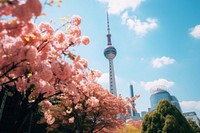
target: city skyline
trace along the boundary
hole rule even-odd
[[[195,111],[200,117],[200,90],[199,86],[200,78],[200,53],[200,20],[198,14],[200,14],[200,10],[198,6],[200,2],[196,0],[190,1],[184,1],[179,0],[175,1],[143,0],[118,0],[114,1],[110,0],[88,0],[87,2],[79,0],[71,1],[67,0],[62,2],[61,7],[58,9],[54,10],[55,7],[45,7],[45,11],[47,15],[46,19],[41,18],[36,21],[44,20],[50,22],[51,18],[55,22],[54,27],[59,27],[61,24],[59,20],[60,18],[70,16],[76,14],[82,16],[82,21],[81,28],[84,35],[88,35],[91,39],[91,43],[86,47],[81,46],[73,51],[88,60],[90,69],[97,69],[102,72],[102,76],[98,82],[102,84],[105,88],[109,89],[108,81],[108,63],[103,54],[103,51],[107,42],[106,36],[107,32],[106,12],[108,9],[109,15],[112,38],[112,42],[118,52],[115,62],[116,83],[118,94],[120,94],[124,97],[130,97],[129,86],[131,82],[134,86],[134,93],[141,95],[136,101],[136,109],[140,112],[150,107],[150,88],[156,85],[165,85],[170,93],[171,94],[176,96],[180,103],[183,112]]]

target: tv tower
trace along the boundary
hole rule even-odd
[[[113,60],[115,57],[117,53],[116,49],[114,49],[116,48],[112,46],[111,39],[110,29],[109,25],[109,21],[108,12],[107,13],[107,32],[108,30],[107,39],[107,46],[104,50],[104,56],[108,59],[109,63],[109,78],[110,92],[116,96],[117,96],[117,92],[116,87],[115,78],[114,69]]]

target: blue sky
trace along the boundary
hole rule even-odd
[[[39,18],[38,22],[42,20],[49,21],[52,19],[54,23],[54,27],[58,27],[61,25],[60,18],[75,15],[80,15],[82,18],[82,22],[81,27],[83,35],[88,35],[91,39],[91,43],[86,47],[81,46],[73,51],[88,60],[90,69],[99,69],[102,73],[102,77],[97,81],[100,83],[106,88],[108,88],[108,62],[104,56],[103,51],[107,44],[106,36],[107,32],[106,21],[106,12],[108,9],[109,15],[113,46],[117,49],[117,55],[114,61],[114,67],[116,76],[117,88],[117,92],[123,96],[123,97],[130,96],[129,89],[129,84],[133,82],[135,94],[139,94],[140,98],[136,102],[136,109],[140,112],[150,107],[150,90],[157,85],[165,85],[172,96],[175,95],[180,102],[183,112],[194,111],[200,116],[200,31],[200,7],[199,9],[200,1],[198,0],[117,0],[63,0],[61,7],[54,6],[52,7],[45,7],[45,11],[48,15],[44,18]]]

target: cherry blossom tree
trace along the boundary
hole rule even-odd
[[[38,0],[26,0],[22,1],[18,0],[2,0],[0,4],[0,85],[0,93],[3,93],[0,111],[0,121],[5,112],[3,112],[7,96],[12,96],[16,98],[13,104],[17,104],[17,108],[11,108],[19,111],[18,115],[11,126],[11,132],[19,133],[23,131],[24,124],[29,120],[38,109],[39,104],[40,105],[40,109],[44,114],[44,118],[49,125],[48,129],[51,131],[57,127],[61,127],[65,126],[70,130],[76,131],[81,133],[85,131],[92,132],[96,132],[100,131],[105,132],[111,132],[118,126],[122,125],[123,121],[120,119],[120,115],[126,114],[126,109],[131,107],[120,97],[115,97],[96,82],[96,78],[100,77],[100,72],[89,69],[86,60],[75,54],[70,50],[71,47],[75,47],[81,44],[85,45],[89,44],[90,40],[88,36],[82,36],[79,26],[81,22],[81,16],[74,16],[64,19],[65,23],[55,30],[49,22],[42,22],[38,25],[34,22],[42,13],[42,3]],[[52,5],[54,0],[49,1],[45,0],[45,4]],[[65,31],[61,28],[65,26],[69,27]]]
[[[50,132],[60,131],[67,132],[65,131],[72,132],[78,132],[80,133],[87,132],[91,133],[96,132],[109,132],[107,133],[115,132],[116,129],[123,125],[124,121],[119,116],[126,115],[128,106],[130,108],[127,103],[123,100],[121,96],[116,97],[112,94],[106,90],[102,88],[102,86],[96,83],[95,79],[100,76],[99,72],[95,71],[88,71],[84,76],[81,82],[77,80],[72,82],[70,86],[77,86],[70,89],[66,88],[67,91],[61,95],[53,97],[50,101],[52,102],[46,101],[42,102],[43,108],[44,116],[47,121],[49,125],[48,130]],[[59,104],[52,105],[55,101]]]
[[[19,102],[22,109],[18,119],[14,123],[13,131],[20,132],[23,124],[34,111],[37,110],[38,104],[42,101],[54,95],[62,93],[62,86],[66,86],[74,80],[78,80],[82,75],[81,67],[87,67],[87,61],[77,56],[77,57],[70,52],[69,48],[74,47],[82,43],[82,44],[87,45],[91,40],[86,36],[81,36],[81,31],[79,27],[82,19],[78,16],[74,16],[67,20],[66,21],[65,25],[68,24],[67,34],[58,29],[55,30],[48,22],[41,22],[38,26],[33,22],[33,18],[39,17],[42,12],[42,3],[38,0],[28,0],[24,1],[16,0],[3,0],[0,4],[0,17],[1,15],[0,27],[0,89],[4,94],[0,112],[1,116],[2,116],[4,104],[8,93],[17,94],[21,95]],[[67,62],[62,58],[67,55],[72,62]],[[4,17],[8,17],[5,20]]]

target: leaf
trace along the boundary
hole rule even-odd
[[[75,59],[75,55],[73,53],[69,52],[68,57],[69,59],[74,60]]]
[[[74,32],[70,29],[68,29],[67,34],[72,34]]]
[[[63,0],[56,0],[56,1],[59,5],[62,1]]]
[[[28,37],[23,38],[28,42],[30,42],[30,38]]]
[[[63,17],[59,19],[63,21],[68,21],[70,19],[68,18]]]
[[[6,0],[1,0],[1,3],[4,4],[8,1]]]
[[[39,15],[42,16],[47,16],[47,14],[43,12]]]
[[[27,76],[29,79],[32,75],[32,73],[29,73]]]

